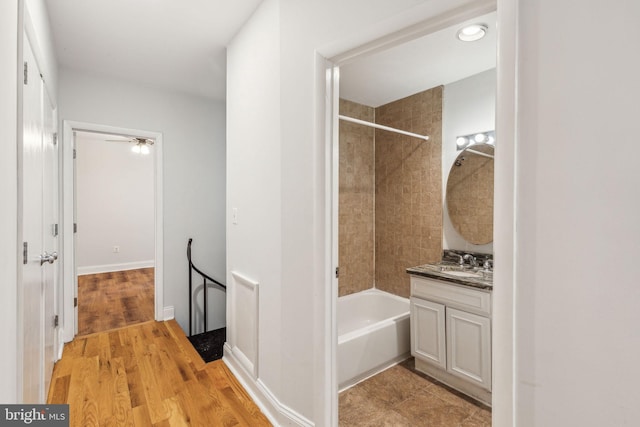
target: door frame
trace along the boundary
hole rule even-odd
[[[337,206],[338,154],[338,133],[339,67],[367,55],[402,44],[463,21],[498,10],[498,38],[496,114],[496,133],[502,135],[501,151],[496,153],[496,175],[500,177],[495,186],[494,235],[494,254],[502,261],[495,267],[494,282],[499,284],[494,289],[493,318],[499,321],[493,323],[492,356],[493,364],[502,368],[493,370],[493,420],[496,425],[508,425],[514,420],[515,408],[515,335],[515,267],[514,263],[515,205],[515,188],[517,133],[515,102],[517,90],[517,8],[515,0],[480,0],[410,26],[333,56],[329,56],[326,63],[326,83],[323,94],[325,101],[325,143],[326,157],[325,171],[326,175],[325,190],[329,195],[324,202],[330,205],[328,215],[331,225],[325,233],[330,246],[331,272],[337,268],[338,239]],[[338,344],[337,315],[338,281],[332,275],[327,287],[325,305],[328,309],[325,324],[329,331],[329,378],[325,382],[326,414],[332,425],[337,425],[338,414],[337,369],[336,353]]]
[[[77,272],[75,260],[75,240],[73,231],[75,219],[75,168],[73,155],[75,139],[74,132],[79,131],[136,137],[142,137],[154,140],[154,223],[155,230],[154,309],[155,320],[160,321],[165,319],[164,307],[163,280],[164,263],[163,258],[163,149],[163,135],[159,132],[150,131],[68,120],[63,120],[62,171],[63,206],[61,219],[62,227],[62,263],[64,283],[63,290],[62,325],[64,342],[71,342],[77,333],[77,307],[74,307],[74,299],[77,295]]]

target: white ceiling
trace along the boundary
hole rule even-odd
[[[258,6],[261,0],[83,0],[46,0],[58,62],[61,66],[119,78],[217,99],[224,99],[226,90],[226,46],[242,25]]]
[[[384,51],[370,55],[340,67],[340,97],[365,105],[376,107],[437,86],[451,83],[496,67],[496,13],[493,12]],[[455,35],[459,29],[470,23],[486,23],[490,29],[483,39],[473,42],[460,42]]]
[[[57,58],[61,66],[217,99],[226,99],[226,46],[262,0],[81,0],[45,0],[50,18]],[[495,67],[496,53],[495,12],[469,21],[489,24],[488,36],[479,41],[467,43],[458,41],[455,34],[462,24],[429,35],[394,48],[365,57],[341,67],[340,97],[375,107],[442,84],[447,84]]]

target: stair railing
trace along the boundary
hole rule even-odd
[[[193,312],[193,300],[192,277],[194,271],[202,277],[203,281],[203,292],[204,296],[203,307],[204,317],[203,332],[207,332],[207,313],[208,309],[207,288],[207,281],[211,282],[226,291],[226,286],[208,275],[204,273],[195,266],[192,261],[191,251],[191,247],[193,239],[189,237],[187,248],[187,257],[189,265],[189,336],[192,336]]]

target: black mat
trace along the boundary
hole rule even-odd
[[[208,363],[222,358],[223,354],[223,346],[226,339],[226,327],[194,335],[188,338],[196,350],[207,364]]]

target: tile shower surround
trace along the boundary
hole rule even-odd
[[[441,164],[442,98],[443,88],[440,86],[393,102],[374,109],[345,100],[340,101],[340,113],[385,125],[429,136],[431,140],[427,141],[340,121],[340,183],[339,234],[340,296],[371,288],[375,282],[376,288],[404,297],[409,297],[409,279],[405,269],[410,266],[440,261],[442,252],[442,168]],[[375,240],[375,249],[369,245],[370,239]],[[361,273],[363,280],[354,278]]]
[[[351,294],[371,288],[374,283],[374,128],[342,121],[339,127],[339,263],[340,269],[339,296]],[[374,108],[344,100],[340,100],[340,114],[371,122],[374,121]]]

